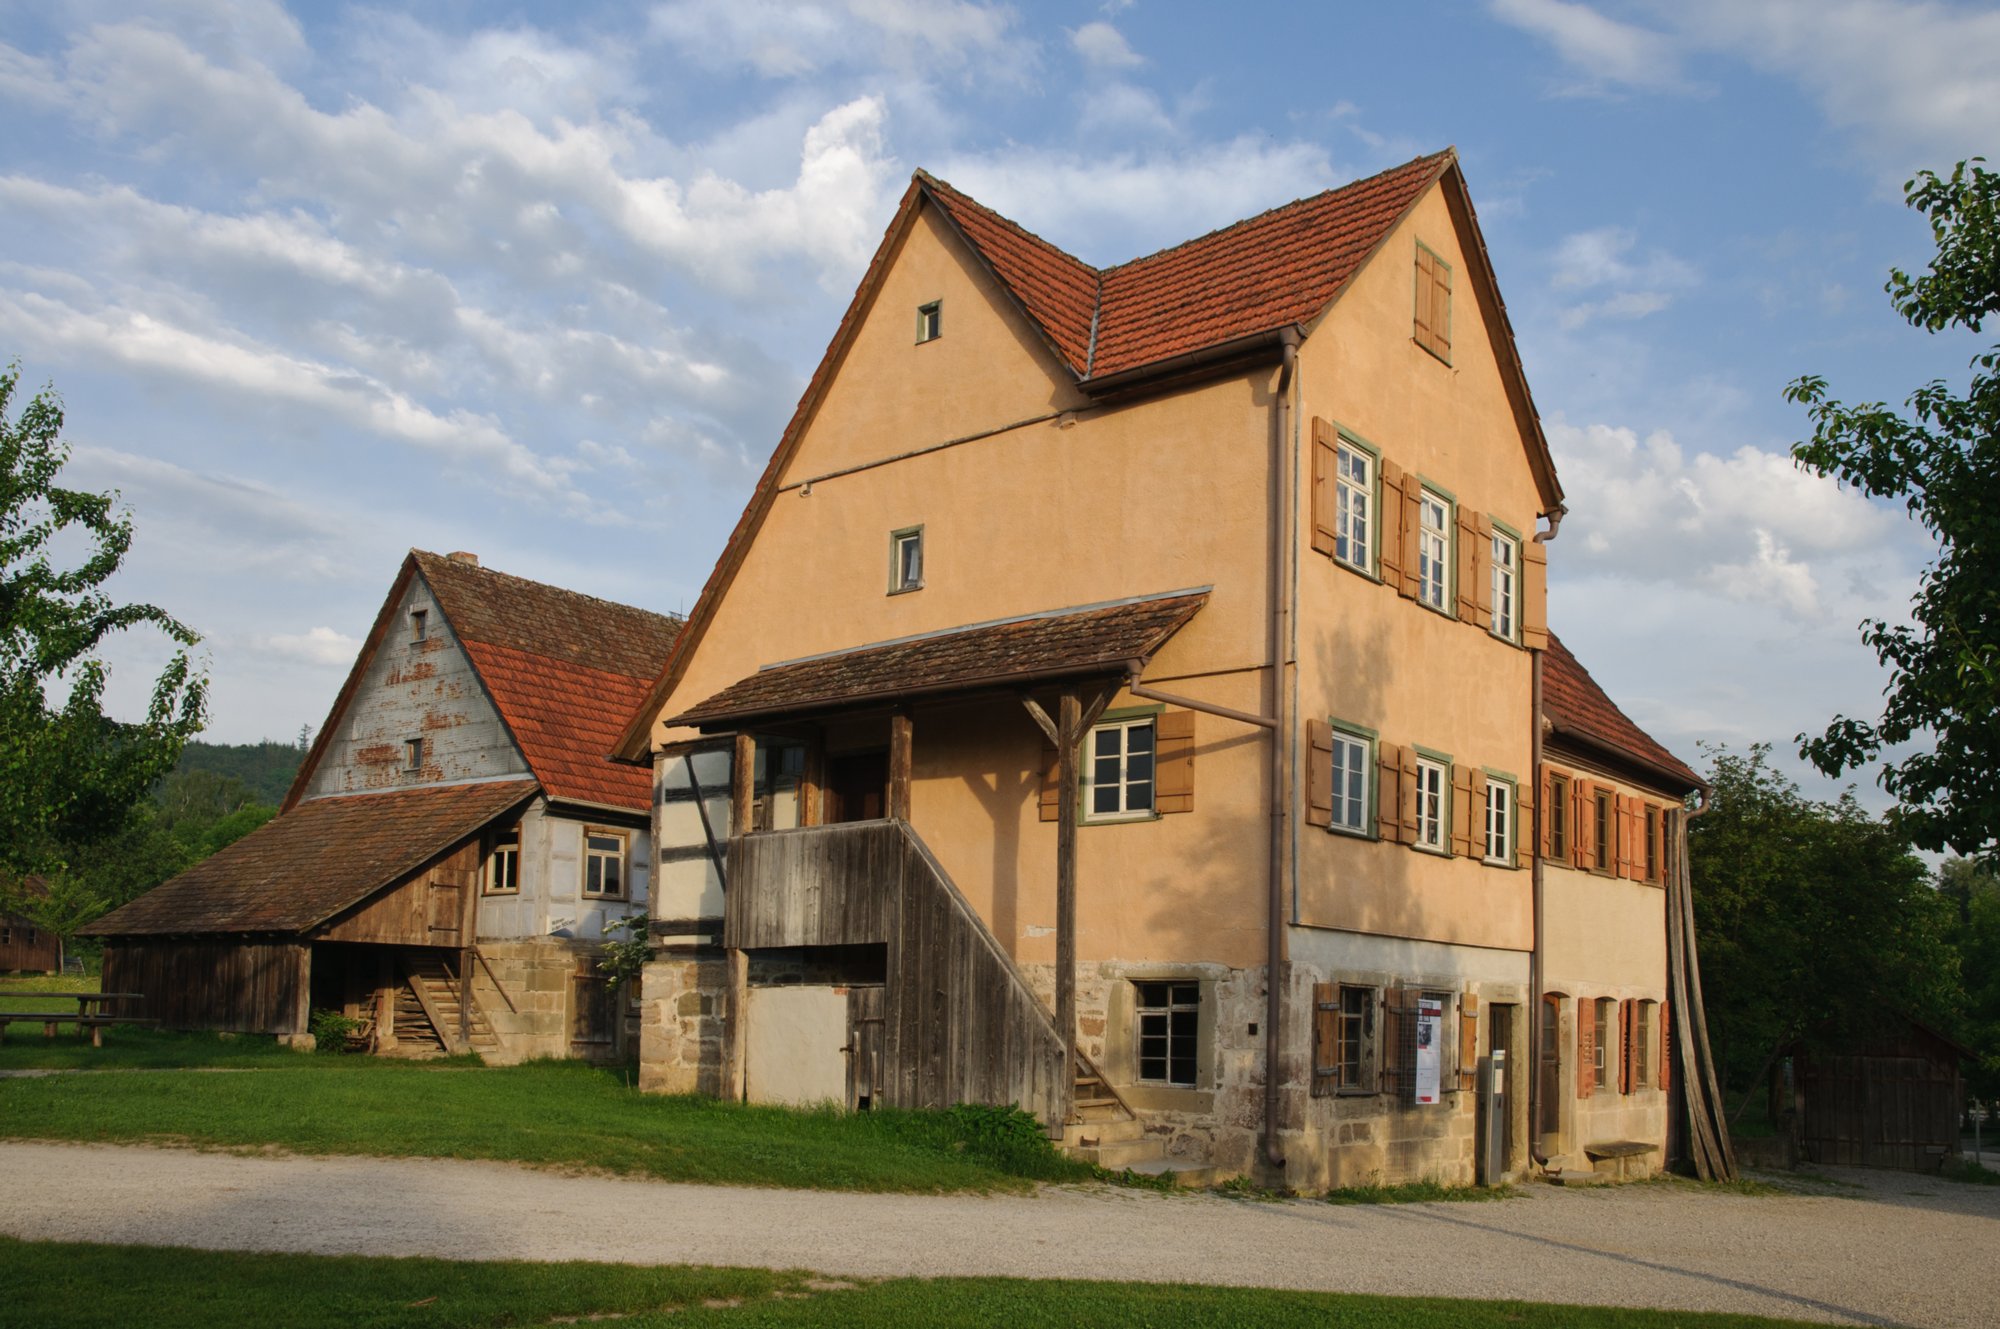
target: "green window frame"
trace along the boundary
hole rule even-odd
[[[1411,751],[1415,759],[1418,803],[1416,836],[1410,847],[1421,852],[1450,856],[1452,851],[1453,820],[1452,813],[1453,791],[1453,764],[1450,755],[1412,744]],[[1433,796],[1425,788],[1425,771],[1435,772],[1437,779],[1436,803],[1434,821],[1438,838],[1434,844],[1423,839],[1427,828],[1426,799]]]
[[[1329,830],[1335,833],[1371,839],[1377,838],[1374,811],[1378,796],[1377,748],[1379,735],[1374,730],[1329,717],[1333,750],[1332,811]],[[1357,820],[1344,819],[1349,812],[1357,813]],[[1352,767],[1356,761],[1359,765],[1358,772]]]
[[[1164,705],[1119,708],[1102,713],[1086,734],[1078,770],[1078,807],[1075,814],[1080,825],[1105,825],[1157,820],[1158,718],[1164,711]],[[1144,807],[1123,806],[1106,812],[1096,809],[1097,793],[1101,785],[1100,760],[1116,762],[1121,803],[1128,801],[1134,784],[1143,784],[1146,788]],[[1099,758],[1099,734],[1121,731],[1119,751]],[[1136,729],[1149,731],[1143,750],[1134,753],[1131,733]],[[1135,780],[1132,774],[1136,757],[1142,757],[1143,774]]]
[[[1481,853],[1481,861],[1487,865],[1514,868],[1519,866],[1520,841],[1518,780],[1510,774],[1487,769],[1485,775]],[[1502,795],[1496,807],[1496,791]],[[1496,850],[1496,828],[1500,838]]]

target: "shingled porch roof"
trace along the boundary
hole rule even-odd
[[[158,887],[84,928],[84,933],[97,936],[304,933],[404,879],[527,801],[538,787],[531,778],[452,785],[431,785],[385,793],[344,795],[306,801]]]
[[[1129,662],[1147,660],[1203,606],[1209,593],[1204,589],[1164,593],[1135,600],[1035,614],[937,632],[764,667],[667,722],[673,725],[715,729],[739,727],[748,723],[879,703],[1123,673]]]

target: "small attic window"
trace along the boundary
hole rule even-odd
[[[916,526],[892,532],[889,594],[894,595],[919,590],[923,585],[923,526]]]
[[[916,335],[915,340],[919,344],[938,339],[941,335],[941,301],[933,301],[920,306],[917,311]]]
[[[404,771],[413,773],[421,771],[423,764],[423,752],[424,740],[420,737],[413,737],[405,740],[406,755]]]
[[[410,632],[409,640],[413,643],[420,643],[426,640],[427,636],[428,610],[419,608],[411,610],[409,614]]]

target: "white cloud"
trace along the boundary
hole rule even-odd
[[[360,640],[325,626],[315,626],[301,634],[273,634],[262,637],[256,644],[262,651],[278,658],[315,666],[329,667],[349,664],[356,657],[361,645]]]
[[[1132,50],[1122,33],[1111,22],[1093,21],[1071,31],[1070,38],[1072,47],[1088,64],[1103,68],[1133,68],[1145,63],[1144,58]]]
[[[746,66],[769,78],[795,78],[846,65],[971,69],[1002,80],[1020,80],[1033,65],[1033,44],[1014,36],[1015,16],[1012,9],[957,0],[721,0],[673,0],[650,11],[650,34],[674,45],[689,58],[710,66]]]
[[[1578,94],[1600,94],[1619,87],[1658,91],[1683,87],[1674,41],[1664,34],[1607,17],[1588,5],[1564,0],[1491,0],[1491,9],[1497,19],[1547,40],[1564,60],[1584,76],[1584,83],[1567,86],[1561,91]]]
[[[1552,286],[1560,291],[1588,291],[1611,287],[1611,294],[1602,299],[1569,305],[1559,316],[1559,326],[1571,331],[1597,319],[1632,320],[1665,310],[1671,303],[1675,292],[1695,284],[1699,276],[1691,265],[1657,248],[1639,255],[1636,234],[1625,228],[1607,227],[1568,235],[1559,242],[1553,256]]]
[[[1548,437],[1567,491],[1575,497],[1560,534],[1574,571],[1637,580],[1696,584],[1806,620],[1832,613],[1822,588],[1838,582],[1843,611],[1852,609],[1853,565],[1895,570],[1906,566],[1911,530],[1900,517],[1827,479],[1801,471],[1785,456],[1744,445],[1731,454],[1688,453],[1664,430],[1643,438],[1630,429],[1600,425],[1575,427],[1557,415],[1547,422]]]

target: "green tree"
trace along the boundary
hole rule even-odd
[[[147,604],[118,605],[103,588],[130,550],[131,518],[116,506],[116,495],[63,488],[58,482],[70,450],[60,438],[63,410],[54,390],[46,387],[10,416],[20,375],[18,363],[0,374],[0,881],[18,881],[36,873],[58,882],[78,853],[121,832],[153,784],[173,768],[184,743],[204,724],[207,681],[190,656],[197,635],[161,609]],[[144,720],[118,721],[104,715],[101,702],[109,671],[100,650],[114,634],[146,626],[164,633],[177,648],[155,681]]]
[[[1955,946],[1959,954],[1965,992],[1965,1016],[1958,1030],[1964,1043],[1974,1051],[1975,1059],[1967,1068],[1968,1087],[1975,1096],[1987,1100],[2000,1099],[2000,877],[1971,859],[1947,860],[1939,870],[1939,890],[1953,914]]]
[[[1713,807],[1689,826],[1689,859],[1711,1041],[1724,1082],[1740,1089],[1754,1082],[1770,1056],[1791,1043],[1837,1044],[1868,1036],[1899,1014],[1951,1028],[1960,998],[1958,958],[1950,943],[1951,905],[1931,886],[1931,874],[1895,824],[1869,816],[1849,792],[1831,803],[1810,800],[1769,765],[1769,745],[1755,745],[1744,756],[1724,748],[1709,749]]]
[[[1873,402],[1850,407],[1830,398],[1824,378],[1805,376],[1788,387],[1786,397],[1807,407],[1814,435],[1792,451],[1807,470],[1836,477],[1872,496],[1901,502],[1936,541],[1939,555],[1923,574],[1908,625],[1866,620],[1861,634],[1891,673],[1883,712],[1873,721],[1837,716],[1820,736],[1799,735],[1800,753],[1826,774],[1837,776],[1884,758],[1880,783],[1898,801],[1900,822],[1919,847],[1993,859],[2000,851],[2000,641],[2000,346],[1973,357],[1971,379],[1962,395],[1935,379],[1907,398],[1907,415]],[[1985,319],[2000,311],[2000,179],[1975,158],[1942,177],[1926,170],[1906,186],[1906,203],[1929,218],[1937,251],[1926,274],[1893,270],[1885,288],[1901,316],[1932,335],[1954,328],[1980,333]]]

